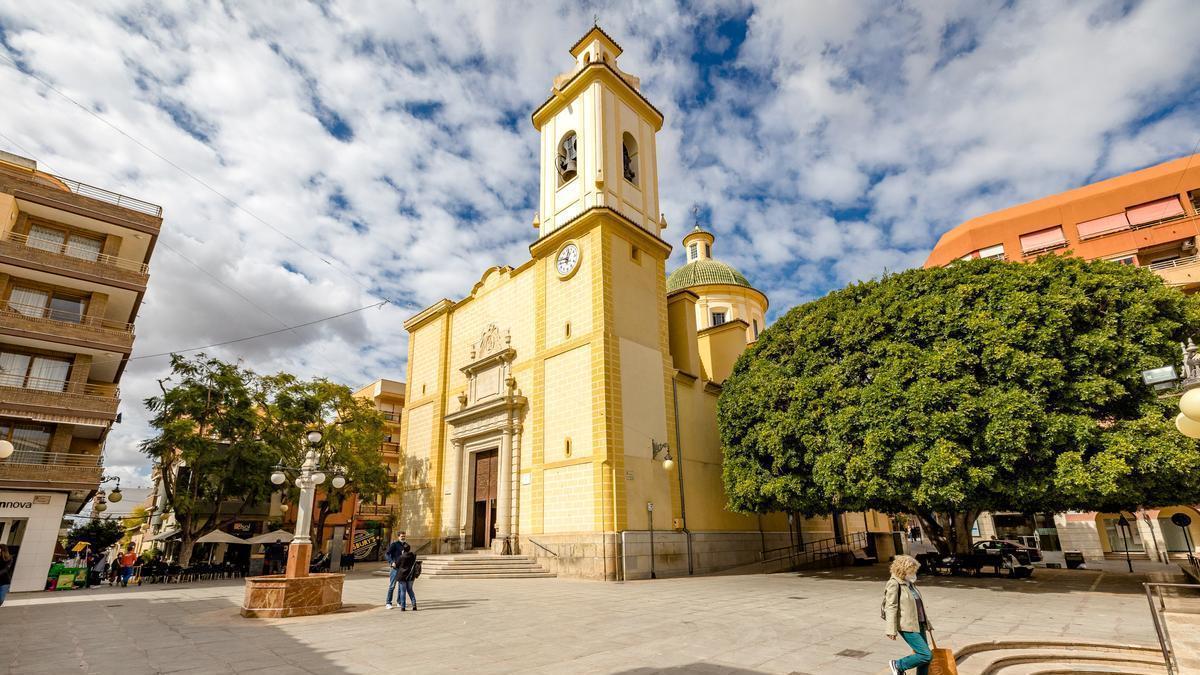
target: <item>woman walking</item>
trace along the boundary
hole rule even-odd
[[[0,606],[2,606],[9,591],[15,565],[15,559],[11,554],[7,546],[0,543]]]
[[[932,653],[926,639],[926,631],[933,632],[933,627],[928,618],[922,598],[915,585],[920,564],[915,558],[905,555],[895,557],[890,569],[891,576],[886,585],[881,613],[888,638],[895,641],[898,633],[912,649],[914,653],[901,659],[889,661],[891,675],[900,675],[915,667],[918,675],[927,675]]]

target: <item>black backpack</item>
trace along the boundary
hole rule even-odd
[[[418,578],[421,574],[422,570],[422,564],[420,560],[416,560],[418,561],[414,561],[413,566],[412,578],[414,579]]]

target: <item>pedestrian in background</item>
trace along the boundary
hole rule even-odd
[[[392,598],[395,587],[401,580],[399,573],[400,558],[406,553],[411,551],[411,547],[406,541],[406,534],[403,530],[396,533],[396,540],[389,545],[385,553],[385,557],[390,566],[389,582],[386,599],[385,609],[393,608]],[[404,597],[404,591],[402,587],[399,600]]]
[[[134,551],[134,544],[129,544],[125,553],[120,556],[121,572],[121,585],[126,588],[130,580],[133,576],[138,559],[138,555]]]
[[[7,546],[0,543],[0,606],[2,606],[10,589],[13,572],[15,565],[15,559],[11,554]]]
[[[911,556],[901,555],[895,558],[890,569],[891,575],[886,585],[881,610],[881,617],[885,622],[885,631],[888,638],[894,641],[899,634],[912,649],[914,653],[901,659],[888,661],[892,675],[901,675],[914,667],[918,675],[928,675],[928,666],[932,659],[932,653],[925,634],[934,630],[928,618],[922,598],[915,584],[920,563]]]

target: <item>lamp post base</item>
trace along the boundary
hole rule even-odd
[[[276,575],[245,578],[245,598],[240,613],[245,618],[283,618],[316,615],[338,611],[342,606],[343,574],[322,573],[296,577],[288,577]]]
[[[300,578],[309,576],[309,570],[311,558],[312,547],[312,543],[302,543],[294,542],[289,545],[288,554],[285,570],[285,576],[288,578]]]

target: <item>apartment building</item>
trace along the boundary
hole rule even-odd
[[[13,591],[42,589],[65,513],[76,514],[94,496],[102,475],[102,452],[106,436],[119,415],[119,382],[134,343],[134,321],[149,279],[148,265],[162,222],[162,207],[38,170],[34,160],[0,152],[0,437],[16,446],[12,455],[0,461],[0,540],[18,552]]]
[[[1072,255],[1090,260],[1103,259],[1149,268],[1168,284],[1188,294],[1200,290],[1200,259],[1197,255],[1197,237],[1200,233],[1200,155],[1191,155],[972,219],[943,234],[924,267],[944,266],[960,259],[985,258],[1026,261],[1048,254]],[[1125,514],[1133,524],[1129,537],[1120,536],[1118,524],[1122,514],[1108,513],[1020,514],[985,514],[978,522],[979,535],[1014,539],[1026,537],[1048,549],[1081,550],[1088,558],[1123,557],[1127,548],[1132,556],[1167,561],[1200,552],[1200,505],[1191,504]],[[1187,534],[1171,521],[1172,514],[1187,513],[1193,521]]]
[[[395,482],[405,469],[402,465],[400,442],[401,418],[405,403],[406,390],[405,383],[387,379],[379,379],[353,393],[355,397],[372,401],[385,418],[385,438],[380,451],[386,466],[390,482]],[[377,558],[381,549],[391,538],[391,524],[399,512],[401,495],[389,491],[387,495],[379,497],[372,503],[358,502],[355,509],[352,533],[353,549],[357,558],[363,560]]]

